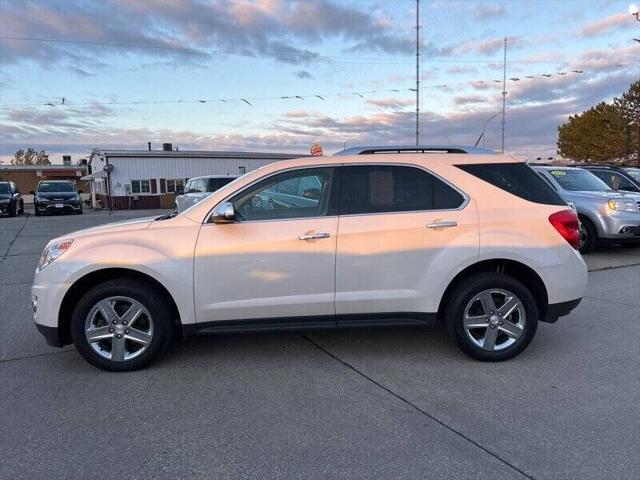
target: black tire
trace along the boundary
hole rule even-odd
[[[580,253],[585,254],[589,253],[595,250],[598,241],[597,234],[596,230],[592,222],[587,218],[583,216],[579,216],[581,227],[581,245],[579,249]]]
[[[131,371],[143,368],[166,351],[173,341],[175,332],[174,321],[171,314],[173,310],[161,292],[148,283],[140,280],[122,278],[110,280],[98,285],[90,290],[81,298],[72,314],[71,323],[71,335],[78,352],[91,364],[98,368],[108,371]],[[124,296],[129,297],[139,302],[146,308],[153,319],[153,336],[146,350],[135,358],[118,362],[103,357],[93,350],[85,336],[85,320],[94,306],[101,300],[115,296]]]
[[[8,212],[10,217],[14,217],[17,216],[18,210],[18,205],[16,201],[11,208],[10,206]]]
[[[77,216],[78,215],[82,215],[83,213],[83,209],[81,208],[80,210],[76,211]]]
[[[38,209],[37,206],[34,206],[34,216],[40,216],[41,214]]]
[[[474,359],[491,362],[508,360],[522,352],[529,344],[533,338],[537,329],[539,314],[539,308],[530,290],[518,280],[508,275],[492,272],[480,272],[464,278],[451,294],[445,314],[449,334],[463,352]],[[526,318],[522,332],[515,342],[501,350],[488,351],[480,347],[469,338],[464,327],[465,309],[475,296],[488,289],[499,289],[508,291],[517,296],[523,306]],[[499,336],[505,333],[498,333]]]
[[[19,214],[24,214],[24,203],[21,199],[20,203],[20,207],[18,213]]]

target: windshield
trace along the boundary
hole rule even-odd
[[[6,194],[10,193],[9,184],[7,183],[0,183],[0,194]]]
[[[609,186],[593,174],[585,170],[571,169],[557,169],[548,171],[558,183],[565,189],[571,191],[606,191],[610,190]]]
[[[42,193],[67,192],[75,192],[76,190],[74,185],[69,182],[48,182],[44,181],[39,184],[37,192]]]
[[[635,180],[638,181],[640,181],[640,168],[626,168],[627,173]]]

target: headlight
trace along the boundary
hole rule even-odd
[[[73,242],[72,238],[60,242],[51,244],[46,247],[41,256],[38,266],[37,271],[41,271],[47,266],[54,261],[70,248]]]
[[[608,205],[610,209],[618,211],[634,212],[638,212],[638,208],[634,200],[620,199],[608,199]]]

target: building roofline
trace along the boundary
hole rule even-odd
[[[93,156],[97,155],[108,157],[167,157],[171,158],[176,157],[207,158],[236,158],[259,159],[289,159],[309,156],[308,154],[294,153],[251,152],[239,151],[204,151],[176,150],[171,151],[155,150],[104,150],[96,149]]]
[[[85,165],[70,165],[72,166],[64,165],[0,165],[0,170],[14,170],[18,171],[43,170],[82,170],[88,167]]]

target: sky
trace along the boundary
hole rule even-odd
[[[60,163],[64,153],[75,159],[87,157],[94,148],[146,149],[149,141],[155,149],[168,141],[181,150],[227,150],[307,153],[313,143],[321,143],[326,154],[354,145],[415,143],[416,13],[415,0],[229,0],[0,0],[0,161],[7,163],[17,149],[31,147],[48,152],[53,163]],[[420,1],[420,134],[422,144],[474,144],[486,125],[482,146],[500,150],[501,138],[502,78],[504,37],[508,37],[505,151],[533,158],[556,154],[557,127],[570,116],[623,93],[640,73],[640,23],[628,13],[629,2],[596,0]]]

